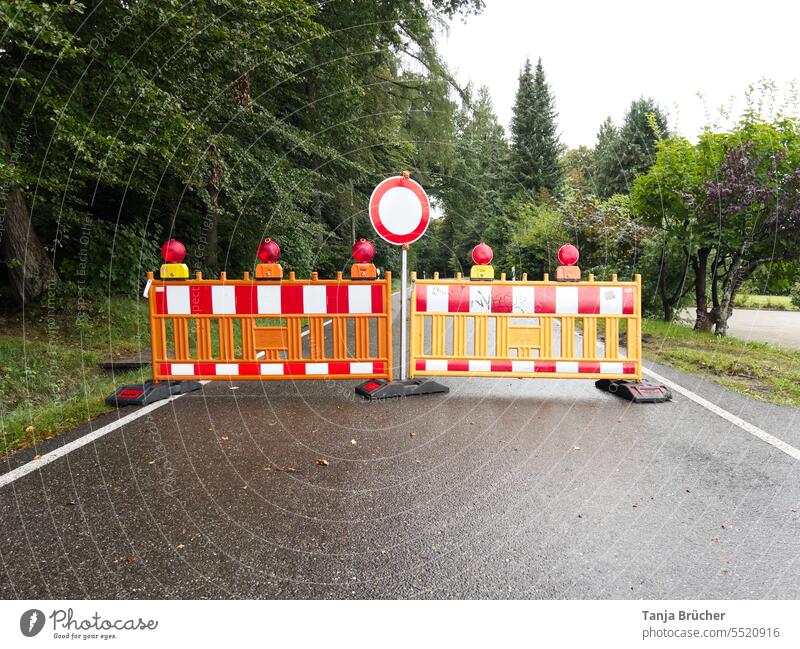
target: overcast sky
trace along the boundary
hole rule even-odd
[[[768,77],[784,90],[782,101],[791,93],[789,83],[800,78],[800,3],[793,1],[758,0],[744,3],[707,0],[656,2],[645,0],[634,2],[599,0],[593,2],[514,0],[487,0],[483,14],[453,21],[449,33],[440,37],[440,52],[456,71],[459,80],[489,87],[500,122],[508,128],[520,69],[527,55],[534,61],[541,56],[549,82],[556,98],[561,140],[569,146],[593,145],[599,124],[609,114],[619,125],[631,100],[642,95],[654,97],[669,114],[671,127],[693,138],[721,105],[729,105],[732,97],[740,98],[733,113],[741,113],[741,99],[749,84]]]

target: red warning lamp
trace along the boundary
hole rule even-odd
[[[581,273],[580,268],[575,265],[579,258],[579,252],[577,248],[571,244],[565,244],[558,250],[557,257],[559,261],[562,265],[556,268],[556,279],[560,281],[580,281],[581,277]]]
[[[283,270],[281,265],[277,263],[281,253],[281,249],[277,243],[268,237],[258,245],[257,256],[264,263],[256,264],[255,274],[256,280],[281,280],[283,276]]]
[[[493,252],[490,246],[482,242],[473,248],[471,255],[473,261],[475,265],[470,269],[470,280],[490,280],[494,279],[494,269],[490,264],[493,258]]]
[[[175,239],[170,239],[162,245],[161,254],[165,262],[170,263],[182,263],[186,255],[186,248],[181,242]]]
[[[351,279],[356,280],[372,280],[377,278],[377,271],[372,261],[375,255],[375,249],[373,244],[365,238],[360,238],[353,246],[351,250],[352,257],[356,263],[351,266]]]
[[[161,246],[161,254],[165,262],[160,269],[160,278],[163,280],[183,280],[188,279],[189,275],[188,265],[182,263],[186,255],[186,248],[182,243],[175,239],[170,239]]]
[[[265,263],[272,264],[277,263],[281,253],[281,250],[278,244],[269,238],[268,238],[260,243],[257,254],[260,260]]]

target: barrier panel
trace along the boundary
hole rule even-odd
[[[242,280],[228,280],[223,272],[219,280],[204,280],[199,272],[194,279],[174,281],[157,280],[148,272],[153,381],[196,379],[230,379],[243,380],[391,378],[391,274],[387,272],[382,280],[345,280],[340,272],[334,280],[320,280],[315,272],[309,280],[298,280],[292,272],[287,281],[253,280],[247,272]]]
[[[641,380],[641,277],[637,274],[633,282],[618,281],[615,274],[610,281],[597,281],[590,275],[588,281],[554,282],[545,277],[543,281],[509,281],[502,275],[500,281],[469,281],[458,275],[456,279],[418,279],[412,274],[413,285],[410,324],[411,351],[410,366],[411,376],[470,376],[614,379]],[[620,348],[619,337],[622,330],[625,334],[625,352]],[[598,342],[598,332],[604,333],[604,342]]]

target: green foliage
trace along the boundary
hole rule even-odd
[[[632,102],[625,116],[622,127],[617,131],[610,117],[601,125],[595,150],[596,166],[596,175],[595,188],[600,197],[606,198],[618,193],[626,193],[635,179],[645,173],[656,160],[657,143],[668,136],[666,115],[652,98],[641,98]]]
[[[563,148],[559,140],[556,121],[555,101],[545,77],[541,59],[539,59],[534,72],[531,68],[530,60],[526,60],[523,70],[520,75],[511,124],[510,193],[526,192],[529,197],[545,190],[554,195],[560,187],[563,173],[560,162]]]
[[[800,309],[800,282],[796,282],[792,287],[790,292],[790,296],[791,304],[796,307]]]
[[[253,267],[258,240],[268,235],[282,242],[284,266],[304,274],[316,269],[327,274],[346,266],[353,236],[370,235],[365,206],[376,180],[408,168],[435,196],[452,157],[453,82],[435,49],[434,26],[441,17],[481,10],[483,0],[403,0],[396,2],[315,3],[304,0],[259,0],[241,4],[207,0],[165,8],[162,2],[109,3],[96,0],[50,5],[22,0],[2,3],[3,37],[0,73],[6,98],[0,124],[15,153],[15,164],[0,163],[0,179],[20,184],[32,211],[34,232],[42,239],[66,283],[83,281],[74,274],[87,247],[80,242],[87,225],[111,244],[116,231],[113,268],[101,249],[91,249],[93,268],[88,280],[98,288],[127,291],[133,284],[131,277],[153,258],[139,243],[172,235],[186,243],[190,268],[214,274],[223,269],[234,275]],[[397,252],[379,244],[377,262],[383,266]]]

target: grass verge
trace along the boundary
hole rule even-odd
[[[695,332],[691,327],[654,320],[644,320],[642,331],[650,336],[644,336],[643,351],[645,357],[687,372],[704,375],[726,388],[753,398],[800,408],[800,352],[776,347],[765,343],[749,342],[730,337],[719,337],[709,333]]]
[[[752,295],[737,295],[735,298],[735,306],[741,308],[775,310],[799,310],[791,302],[790,296]]]
[[[149,349],[149,335],[146,304],[142,300],[113,299],[85,305],[80,313],[71,306],[55,309],[40,308],[26,313],[24,320],[21,314],[0,316],[0,406],[0,456],[12,449],[28,446],[71,429],[104,412],[111,410],[104,402],[104,398],[123,382],[139,382],[149,377],[149,370],[111,373],[98,365],[106,357],[130,354],[142,348]]]

